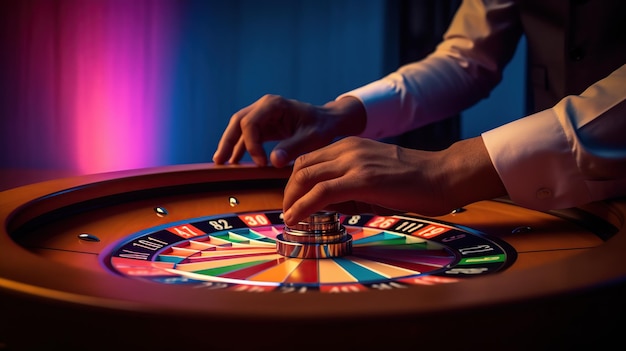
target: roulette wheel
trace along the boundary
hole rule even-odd
[[[478,202],[439,217],[426,217],[411,213],[390,214],[318,212],[295,228],[286,228],[281,220],[282,192],[291,169],[199,164],[163,167],[57,179],[6,190],[0,194],[0,214],[4,223],[0,237],[0,349],[23,349],[55,347],[87,349],[176,348],[238,349],[280,347],[311,349],[417,347],[421,346],[503,348],[511,349],[551,345],[557,346],[622,344],[617,316],[625,312],[623,299],[626,264],[625,200],[618,199],[560,211],[540,212],[522,208],[504,198]]]

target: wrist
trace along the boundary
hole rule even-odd
[[[506,190],[495,168],[492,163],[481,136],[457,142],[442,152],[442,180],[442,192],[447,201],[452,208],[458,208],[477,201],[486,200],[506,195]]]
[[[336,132],[336,137],[352,136],[361,134],[365,128],[366,124],[366,111],[364,106],[358,98],[350,96],[346,96],[339,99],[328,102],[323,107],[326,114],[331,120],[332,127]]]

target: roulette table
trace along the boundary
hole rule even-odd
[[[61,178],[0,191],[0,213],[3,223],[0,234],[0,349],[39,349],[56,346],[66,349],[165,349],[195,347],[206,349],[291,348],[314,349],[434,347],[443,348],[509,348],[626,345],[621,336],[626,274],[626,201],[617,199],[559,211],[540,212],[522,208],[504,198],[478,202],[439,217],[425,217],[418,214],[320,213],[331,221],[329,241],[311,243],[298,239],[315,237],[317,229],[295,230],[285,227],[281,220],[282,191],[291,170],[248,165],[228,166],[192,164]]]

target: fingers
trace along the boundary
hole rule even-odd
[[[271,152],[270,156],[270,160],[273,166],[280,168],[284,167],[288,165],[292,159],[292,158],[285,149],[277,147]]]
[[[232,152],[230,159],[229,158],[229,163],[234,164],[238,164],[241,160],[246,150],[245,142],[243,137],[240,137],[237,143]]]
[[[358,186],[343,176],[342,177],[330,179],[316,183],[312,188],[301,197],[296,200],[284,213],[284,221],[287,226],[293,226],[313,213],[320,210],[329,208],[330,205],[338,203],[346,203],[349,199],[358,198]]]
[[[316,140],[316,138],[312,138],[307,136],[303,136],[303,133],[299,133],[278,143],[271,153],[270,156],[271,163],[276,167],[280,168],[285,166],[300,155],[317,149],[321,146],[325,145]]]
[[[336,192],[335,189],[342,189],[343,192],[347,188],[340,186],[341,180],[340,178],[336,178],[316,183],[305,195],[298,199],[284,213],[284,221],[287,226],[293,226],[310,215],[310,214],[322,209],[327,205],[335,202],[342,201],[342,197],[339,197],[340,193]]]
[[[239,145],[241,139],[242,133],[240,122],[248,113],[252,108],[252,104],[240,110],[232,116],[218,144],[216,152],[214,153],[213,160],[216,164],[223,164],[228,160],[236,160],[235,164],[241,159],[242,153],[237,157],[233,153]]]
[[[263,146],[263,142],[266,141],[262,133],[265,126],[262,126],[263,121],[259,122],[258,121],[259,116],[264,116],[273,112],[271,111],[264,111],[265,109],[261,107],[256,109],[253,114],[251,113],[241,120],[242,140],[239,151],[242,157],[243,152],[247,150],[254,163],[259,166],[267,166],[267,157]]]
[[[240,110],[232,116],[220,140],[216,151],[213,157],[213,161],[217,164],[223,164],[227,161],[233,164],[239,163],[247,150],[254,163],[260,166],[267,165],[267,158],[263,145],[264,140],[263,130],[266,128],[273,128],[271,120],[276,113],[276,104],[267,103],[273,99],[278,99],[278,97],[273,97],[265,96],[254,103]]]
[[[302,117],[299,111],[309,105],[291,101],[275,95],[266,95],[254,103],[234,114],[223,134],[213,158],[214,163],[224,164],[227,160],[231,163],[238,163],[247,151],[255,164],[262,166],[267,165],[267,156],[263,145],[265,141],[277,140],[293,136],[298,127],[302,123],[301,119],[309,116]],[[289,154],[279,152],[274,158],[277,164],[283,166],[289,162]]]
[[[265,142],[275,140],[280,141],[270,155],[269,159],[274,167],[284,167],[300,155],[330,144],[337,134],[338,121],[344,119],[342,114],[343,108],[331,113],[328,107],[324,108],[274,95],[266,95],[251,105],[239,111],[233,115],[219,143],[213,158],[215,163],[238,163],[247,151],[254,163],[261,166],[267,165],[268,158],[263,146]]]
[[[358,198],[355,193],[361,185],[357,179],[351,179],[349,172],[339,164],[335,164],[331,161],[323,161],[302,167],[301,163],[306,163],[306,157],[312,154],[307,154],[297,159],[294,167],[294,171],[291,176],[285,189],[285,195],[283,200],[284,218],[286,225],[294,225],[300,220],[306,218],[309,214],[324,208],[328,205],[342,202]]]
[[[270,158],[272,164],[276,167],[284,167],[299,156],[326,146],[332,141],[332,137],[329,135],[324,135],[318,132],[318,129],[312,127],[298,130],[294,135],[278,143],[271,153]]]
[[[360,206],[364,203],[372,204],[366,210],[361,207],[361,211],[388,213],[392,211],[389,206],[395,206],[394,196],[401,198],[401,205],[414,202],[412,195],[407,192],[404,184],[410,179],[414,178],[405,165],[397,159],[398,149],[385,144],[355,137],[347,137],[330,145],[303,155],[297,158],[290,178],[286,186],[283,200],[284,220],[287,225],[293,225],[314,212],[350,202]],[[380,196],[386,193],[396,194],[390,197]]]

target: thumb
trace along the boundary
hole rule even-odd
[[[280,168],[284,167],[289,164],[292,160],[287,151],[283,149],[276,146],[272,151],[270,155],[270,160],[271,164],[275,167]]]
[[[286,166],[301,155],[327,145],[320,138],[310,137],[304,137],[301,135],[294,135],[293,137],[284,140],[280,142],[275,146],[270,155],[270,160],[273,165],[278,168]]]

